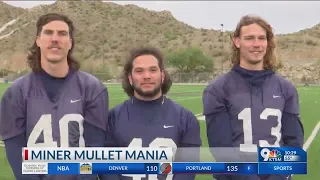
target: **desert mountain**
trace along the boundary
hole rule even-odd
[[[18,17],[24,13],[26,12],[26,10],[22,8],[14,7],[5,3],[0,1],[0,24],[1,26]]]
[[[169,11],[155,12],[133,5],[119,5],[111,2],[91,1],[56,1],[55,4],[38,6],[28,10],[15,7],[0,2],[0,41],[1,46],[0,59],[0,69],[5,68],[10,69],[15,71],[25,69],[25,57],[27,50],[32,44],[35,37],[36,29],[35,24],[38,17],[48,12],[58,12],[68,15],[74,22],[76,28],[75,47],[75,55],[82,63],[83,70],[90,71],[101,72],[105,65],[116,73],[117,67],[121,66],[123,60],[129,48],[141,44],[152,44],[161,48],[166,51],[170,51],[191,46],[200,46],[206,54],[211,55],[216,63],[220,63],[223,60],[227,60],[227,52],[229,48],[230,40],[230,32],[224,32],[222,37],[222,33],[218,30],[198,29],[177,20],[173,16]],[[291,34],[280,35],[277,37],[278,47],[278,55],[281,60],[290,64],[313,63],[320,57],[320,24],[313,27]]]

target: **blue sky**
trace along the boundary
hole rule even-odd
[[[112,1],[119,4],[134,4],[148,9],[157,11],[166,10],[170,11],[177,20],[181,21],[197,28],[216,29],[214,30],[222,29],[220,24],[224,24],[224,28],[228,30],[233,30],[241,17],[246,14],[254,14],[259,15],[267,20],[273,27],[276,33],[289,33],[296,32],[303,29],[312,27],[315,25],[320,23],[320,1],[251,1],[204,1],[200,2],[190,1]],[[50,4],[55,1],[3,1],[12,5],[25,8],[30,8],[42,4]]]

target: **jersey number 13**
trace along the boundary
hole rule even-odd
[[[238,119],[243,121],[244,140],[244,144],[240,144],[240,151],[247,152],[256,152],[257,150],[257,145],[253,143],[252,127],[251,108],[244,108],[238,115]],[[259,140],[259,146],[262,147],[279,147],[280,145],[279,143],[281,139],[281,120],[282,114],[280,110],[279,109],[265,108],[260,115],[260,119],[263,120],[267,120],[268,116],[276,116],[277,118],[277,126],[271,128],[271,135],[275,136],[276,138],[276,142],[275,140],[274,144],[269,144],[268,141],[264,140]]]

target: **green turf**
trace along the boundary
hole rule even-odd
[[[309,137],[312,131],[320,119],[318,116],[319,111],[320,99],[320,87],[298,87],[299,97],[300,98],[301,116],[305,129],[305,140]],[[200,114],[202,110],[201,96],[205,85],[173,85],[168,96],[174,100],[178,103],[191,110],[195,114]],[[320,149],[320,139],[318,135],[312,143],[308,150],[308,175],[296,175],[292,178],[295,180],[300,180],[311,179],[309,180],[319,179],[320,175],[319,166],[320,168],[320,159],[319,155]],[[117,85],[108,85],[109,94],[110,98],[110,106],[111,108],[127,99],[121,88],[121,86]],[[3,147],[0,147],[0,168],[2,173],[0,173],[0,180],[14,179],[12,172],[6,158],[5,152]],[[203,143],[203,146],[207,147],[208,145],[206,136],[206,132],[205,125],[204,121],[200,121],[201,131],[201,135]],[[213,179],[211,175],[198,175],[196,180],[206,180]],[[9,85],[7,84],[0,84],[0,97]]]

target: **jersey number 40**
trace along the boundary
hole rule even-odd
[[[53,141],[52,128],[52,121],[51,114],[44,114],[46,115],[42,115],[30,134],[28,139],[27,146],[30,147],[57,147],[57,142]],[[84,119],[82,115],[80,114],[66,114],[59,120],[60,140],[60,147],[69,147],[69,135],[68,126],[69,122],[73,121],[78,122],[79,126],[79,147],[85,147],[85,144],[83,136],[84,129],[83,128],[83,123]],[[36,143],[37,140],[41,133],[42,131],[43,133],[43,143]]]

